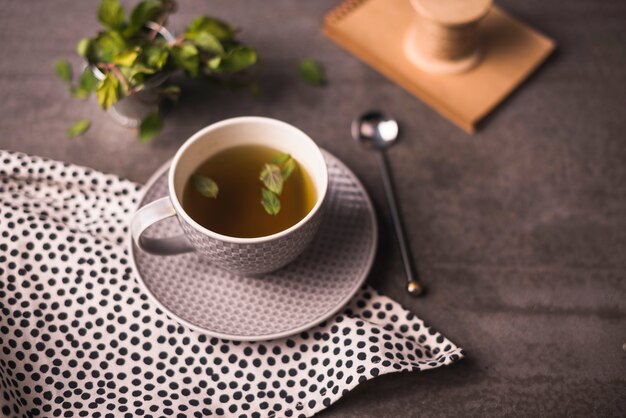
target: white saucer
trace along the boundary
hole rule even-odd
[[[329,186],[325,212],[321,227],[309,248],[296,260],[281,270],[259,277],[243,277],[221,270],[193,253],[174,256],[156,256],[142,252],[130,241],[130,257],[138,282],[159,307],[178,322],[206,335],[230,340],[255,341],[274,339],[295,334],[314,326],[330,317],[345,305],[365,281],[373,262],[377,244],[378,230],[373,206],[363,186],[353,173],[333,155],[324,151],[329,173]],[[155,173],[146,185],[139,207],[166,195],[168,162]],[[178,222],[174,217],[154,225],[146,232],[147,236],[160,237],[180,233]]]

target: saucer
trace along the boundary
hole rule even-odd
[[[344,307],[365,281],[374,260],[378,233],[374,210],[370,199],[361,183],[345,165],[330,153],[323,151],[328,168],[329,182],[325,212],[320,228],[309,247],[294,261],[278,271],[257,277],[245,277],[219,269],[194,253],[172,256],[156,256],[141,251],[130,241],[130,256],[138,283],[159,308],[183,325],[206,335],[230,340],[247,341],[260,341],[289,336],[313,327],[331,316]],[[145,186],[138,208],[168,194],[167,181],[168,162],[155,173]],[[175,217],[154,224],[145,232],[146,236],[158,238],[182,233],[178,221]]]

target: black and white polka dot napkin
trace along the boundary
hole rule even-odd
[[[152,304],[137,286],[126,252],[127,224],[139,197],[141,186],[88,169],[0,150],[0,412],[6,416],[77,417],[197,417],[215,415],[238,417],[308,417],[330,405],[358,384],[379,375],[399,371],[420,371],[449,364],[463,357],[462,350],[410,312],[366,286],[352,300],[343,312],[314,328],[293,337],[261,343],[243,343],[210,338],[180,326]]]

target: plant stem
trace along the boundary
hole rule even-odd
[[[107,68],[115,75],[122,84],[125,90],[127,95],[132,93],[133,91],[124,75],[121,72],[118,67],[113,64],[107,64]]]

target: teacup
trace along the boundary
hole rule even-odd
[[[238,274],[257,275],[274,271],[288,264],[301,254],[313,238],[320,224],[328,185],[328,171],[322,152],[311,138],[302,131],[287,123],[273,119],[261,117],[238,117],[218,122],[201,130],[189,138],[176,153],[171,163],[168,174],[168,195],[141,207],[132,218],[130,228],[133,240],[141,250],[157,255],[174,255],[193,251],[216,266]],[[181,202],[185,184],[200,164],[219,152],[239,145],[264,145],[291,155],[309,173],[316,190],[316,201],[313,207],[300,221],[288,228],[272,235],[252,238],[233,237],[220,234],[203,227],[186,213]],[[173,216],[178,217],[183,234],[164,238],[147,237],[143,234],[152,224]]]

